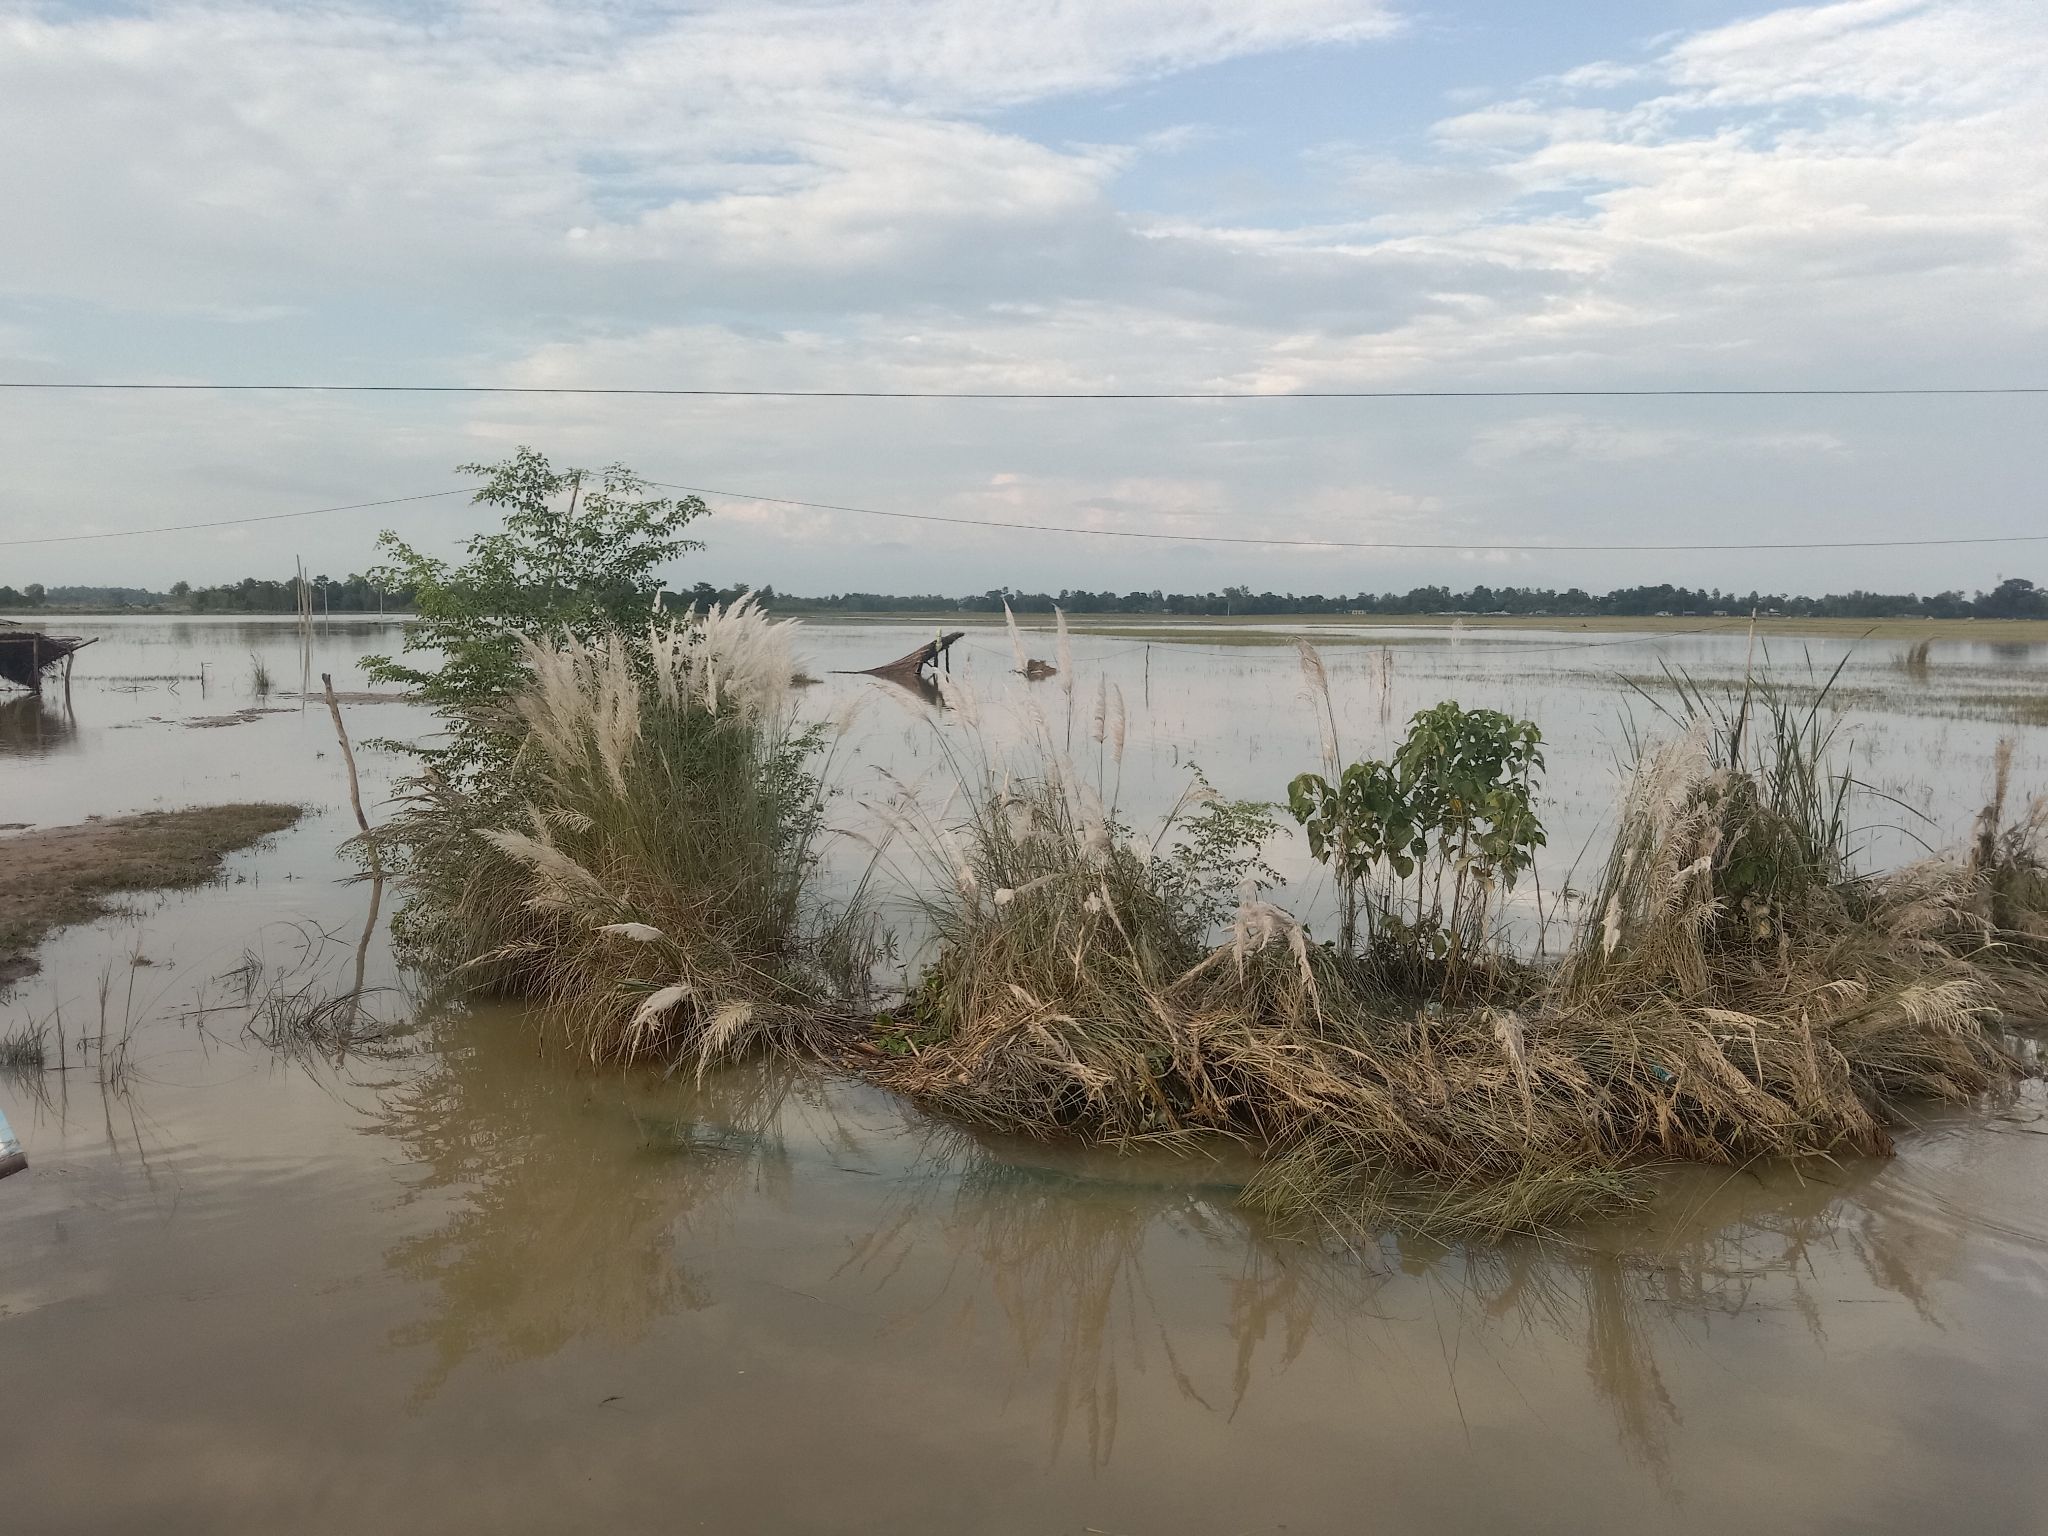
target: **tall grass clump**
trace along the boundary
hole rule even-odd
[[[1222,1135],[1255,1148],[1266,1160],[1247,1197],[1279,1216],[1357,1233],[1389,1222],[1492,1232],[1541,1228],[1632,1197],[1658,1162],[1886,1151],[1897,1102],[1910,1095],[1963,1096],[1995,1086],[2017,1067],[1996,1026],[2020,991],[1997,967],[2023,974],[1986,910],[1990,877],[1950,859],[1880,876],[1859,873],[1852,836],[1859,788],[1836,767],[1833,717],[1758,683],[1724,702],[1691,692],[1676,740],[1643,749],[1594,904],[1560,965],[1535,967],[1506,954],[1498,923],[1465,929],[1453,882],[1474,878],[1478,835],[1424,791],[1405,801],[1451,829],[1447,853],[1394,838],[1388,844],[1445,866],[1421,913],[1439,936],[1434,970],[1388,965],[1371,944],[1319,941],[1251,882],[1230,901],[1225,881],[1271,829],[1191,789],[1155,836],[1136,839],[1044,731],[1033,762],[966,775],[952,803],[965,811],[927,826],[923,904],[938,953],[888,1037],[881,1077],[939,1110],[1014,1131],[1124,1142]],[[1525,834],[1521,726],[1484,721],[1469,763],[1478,804],[1491,792],[1507,833]],[[1396,919],[1415,929],[1415,868],[1389,870],[1362,927]],[[2025,833],[2007,826],[1986,845],[2014,891],[2037,891]],[[1458,931],[1469,985],[1445,986]],[[1399,754],[1366,772],[1401,792]],[[1470,718],[1426,710],[1410,736]]]
[[[1272,1152],[1253,1195],[1283,1213],[1373,1223],[1401,1213],[1432,1226],[1540,1227],[1630,1195],[1644,1169],[1666,1160],[1745,1161],[1757,1157],[1886,1152],[1901,1101],[1917,1096],[1964,1098],[1998,1086],[2021,1068],[2001,1022],[2042,1015],[2041,956],[2013,942],[2042,905],[2039,821],[2003,824],[2003,766],[1971,860],[1932,857],[1883,875],[1859,870],[1853,819],[1870,794],[1842,769],[1826,687],[1807,705],[1754,680],[1724,700],[1685,686],[1674,739],[1641,747],[1612,847],[1585,916],[1561,965],[1524,972],[1518,1007],[1443,1007],[1405,1025],[1346,1014],[1342,1090],[1328,1112]],[[1406,1057],[1379,1045],[1405,1035]],[[1367,1087],[1391,1089],[1374,1108]]]
[[[857,970],[844,943],[852,919],[828,915],[809,892],[823,793],[813,767],[824,733],[794,724],[790,623],[773,623],[746,597],[729,607],[651,623],[642,643],[615,632],[597,641],[522,642],[526,682],[510,697],[523,743],[507,769],[511,782],[474,794],[430,775],[390,834],[408,847],[405,873],[417,896],[409,938],[477,986],[535,998],[592,1059],[693,1058],[702,1064],[764,1038],[794,1039],[827,1015]]]
[[[1494,1230],[1536,1225],[1618,1197],[1630,1176],[1598,1152],[1590,1081],[1527,1038],[1522,1017],[1510,1008],[1452,1010],[1387,987],[1378,971],[1315,939],[1264,891],[1275,879],[1260,853],[1275,824],[1268,807],[1224,800],[1197,778],[1158,827],[1138,836],[1043,730],[1033,755],[1007,766],[972,763],[945,812],[913,829],[924,853],[920,901],[937,953],[900,1017],[885,1023],[878,1077],[949,1115],[1015,1132],[1125,1143],[1231,1138],[1269,1158],[1251,1198],[1276,1212],[1358,1227],[1386,1219]],[[1104,766],[1117,768],[1112,696]]]
[[[24,1075],[43,1071],[47,1062],[48,1027],[30,1021],[4,1033],[0,1033],[0,1073],[20,1074]]]
[[[2035,795],[2009,822],[2007,818],[2014,740],[2008,736],[1999,741],[1994,756],[1993,783],[1990,798],[1976,819],[1969,856],[1969,870],[1983,884],[1986,914],[2002,934],[2017,940],[2048,941],[2048,795]]]
[[[1599,1145],[1596,1083],[1528,1035],[1523,1017],[1510,1008],[1448,1009],[1385,989],[1373,969],[1320,942],[1260,890],[1267,873],[1257,853],[1272,825],[1266,809],[1217,800],[1198,781],[1151,836],[1130,836],[1055,754],[1024,778],[990,778],[960,820],[935,827],[924,903],[940,952],[915,992],[877,1075],[932,1107],[967,1120],[1029,1135],[1186,1144],[1217,1135],[1250,1146],[1269,1160],[1249,1198],[1276,1214],[1358,1230],[1386,1221],[1496,1231],[1538,1226],[1624,1196],[1632,1176]]]
[[[2007,736],[1996,747],[1990,798],[1976,818],[1964,872],[1977,897],[1976,912],[1992,935],[2006,986],[2021,993],[2020,1005],[2041,1021],[2048,1016],[2048,915],[2048,795],[2035,795],[2008,818],[2014,740]]]
[[[1887,1150],[1887,1104],[1900,1095],[1968,1096],[1999,1082],[2012,1065],[1994,1030],[2002,995],[1982,962],[1996,938],[1975,910],[1977,880],[1957,861],[1932,859],[1880,876],[1856,869],[1849,817],[1859,786],[1833,763],[1834,730],[1821,697],[1802,707],[1770,688],[1746,686],[1738,698],[1717,702],[1692,689],[1681,735],[1642,753],[1607,863],[1567,959],[1548,988],[1547,1012],[1579,1058],[1598,1068],[1618,1111],[1615,1150],[1722,1161],[1764,1154]]]
[[[929,816],[908,796],[888,813],[916,854],[915,901],[935,955],[908,999],[892,1047],[902,1059],[888,1075],[921,1098],[976,1122],[1042,1134],[1064,1130],[1117,1139],[1164,1135],[1219,1121],[1226,1091],[1214,1082],[1194,1011],[1203,997],[1213,930],[1276,878],[1260,854],[1274,823],[1267,807],[1223,798],[1197,774],[1164,818],[1142,836],[1120,819],[1114,800],[1082,773],[1042,719],[1021,763],[997,764],[980,752],[950,757],[957,782],[945,810]],[[1122,701],[1106,687],[1099,692],[1093,734],[1101,766],[1113,776],[1121,764],[1124,734]],[[956,710],[979,745],[978,704],[967,689],[949,685]]]

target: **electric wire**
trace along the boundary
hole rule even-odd
[[[1518,544],[1471,539],[1455,541],[1356,540],[1180,533],[993,519],[979,519],[822,502],[650,480],[648,485],[734,501],[747,501],[902,520],[979,528],[1157,541],[1319,549],[1532,553],[1733,552],[1746,551],[1905,548],[2048,542],[2048,533],[1900,539],[1615,544],[1577,543]]]
[[[985,401],[1329,401],[1606,399],[2018,397],[2048,395],[2048,385],[1614,387],[1267,390],[919,390],[471,384],[0,380],[0,391],[214,393],[312,393],[685,398]]]

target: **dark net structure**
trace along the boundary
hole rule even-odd
[[[45,679],[66,663],[75,652],[92,643],[91,639],[77,636],[55,635],[0,620],[0,679],[34,693],[41,693]]]

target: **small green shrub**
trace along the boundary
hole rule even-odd
[[[1330,868],[1338,883],[1342,914],[1340,948],[1346,956],[1356,953],[1358,918],[1364,914],[1368,954],[1415,975],[1440,967],[1447,986],[1459,985],[1486,937],[1485,923],[1495,894],[1504,895],[1530,866],[1546,838],[1532,805],[1533,781],[1543,764],[1540,733],[1533,723],[1447,701],[1415,715],[1390,761],[1363,760],[1344,765],[1334,778],[1304,772],[1288,785],[1288,808],[1307,833],[1311,855]]]

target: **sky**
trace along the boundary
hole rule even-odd
[[[1701,0],[1532,6],[1517,0],[783,0],[779,2],[0,4],[0,380],[446,383],[766,389],[1234,391],[2048,385],[2048,7],[2035,0],[1865,0],[1772,10]],[[368,567],[381,527],[446,556],[490,521],[461,497],[187,534],[8,544],[413,495],[464,483],[453,467],[535,445],[559,464],[625,463],[649,478],[725,490],[677,578],[805,592],[1103,589],[1361,591],[1440,582],[1605,587],[1661,580],[1741,590],[1974,590],[2013,574],[2048,582],[2048,545],[1690,553],[1513,552],[1498,546],[1928,538],[2048,532],[2048,397],[1084,402],[66,393],[0,392],[0,583],[145,585]],[[1449,552],[1147,541],[951,527],[779,505],[761,498],[1180,535],[1451,543]]]

